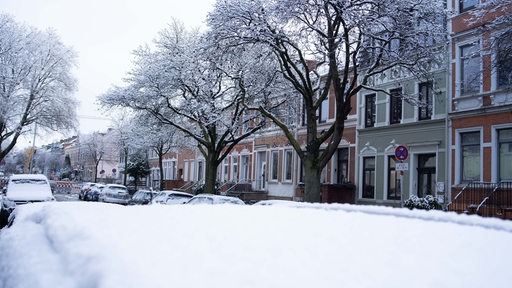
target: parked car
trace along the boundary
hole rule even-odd
[[[108,184],[102,189],[101,196],[101,201],[109,203],[113,203],[118,204],[127,205],[129,201],[131,198],[130,194],[129,194],[126,186],[115,184]]]
[[[79,193],[79,199],[85,201],[86,199],[86,194],[90,192],[91,188],[95,186],[97,184],[92,182],[91,182],[87,182],[83,184]]]
[[[10,214],[15,210],[16,204],[12,201],[8,199],[5,195],[1,194],[0,195],[0,229],[8,225],[9,219]]]
[[[194,205],[199,204],[208,204],[212,205],[221,204],[228,204],[245,205],[245,204],[241,199],[234,197],[218,195],[208,194],[198,194],[189,200],[186,204]]]
[[[56,201],[56,200],[52,193],[51,187],[48,180],[46,176],[41,174],[19,174],[10,176],[7,186],[6,193],[6,197],[17,204],[21,204],[33,202]]]
[[[85,195],[85,200],[88,201],[99,201],[100,196],[105,185],[101,184],[97,184],[93,186],[91,186],[90,191],[86,194]]]
[[[194,195],[185,192],[170,190],[163,190],[158,193],[151,202],[151,204],[163,204],[168,205],[183,204],[190,200]]]
[[[134,194],[129,201],[128,205],[145,205],[150,203],[157,194],[157,192],[149,190],[138,190],[138,191],[134,193]]]

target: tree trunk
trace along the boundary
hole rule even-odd
[[[315,163],[316,158],[310,158],[308,157],[303,160],[304,166],[305,177],[304,178],[304,202],[321,202],[321,184],[320,180],[322,168],[318,167]]]
[[[163,153],[160,153],[159,156],[158,165],[159,163],[159,179],[160,177],[159,184],[159,189],[161,190],[165,190],[164,174],[163,167]]]
[[[214,153],[209,153],[205,159],[206,159],[205,168],[206,172],[205,173],[205,180],[203,192],[204,193],[218,194],[219,193],[215,188],[216,184],[217,172],[217,155]]]
[[[124,166],[123,185],[126,186],[127,178],[127,170],[126,172],[127,168],[128,154],[128,149],[125,149],[124,158]]]

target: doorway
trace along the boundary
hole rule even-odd
[[[427,195],[431,195],[435,196],[436,178],[437,180],[436,173],[436,154],[432,153],[433,154],[422,154],[418,155],[418,168],[417,166],[418,177],[417,196],[421,198]]]

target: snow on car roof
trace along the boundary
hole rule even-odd
[[[26,179],[43,180],[48,180],[46,176],[42,174],[15,174],[9,177],[13,180],[18,179]]]
[[[190,196],[192,197],[195,195],[181,191],[171,190],[163,190],[159,192],[159,194],[163,192],[164,193],[168,195],[170,194],[186,196]]]

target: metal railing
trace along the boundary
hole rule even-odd
[[[476,209],[476,213],[484,217],[493,217],[506,218],[508,219],[512,217],[512,180],[508,180],[506,181],[502,181],[495,185],[493,191],[486,196],[481,202]]]
[[[453,211],[459,213],[472,214],[476,214],[477,209],[480,204],[484,198],[488,196],[494,189],[496,184],[488,182],[470,182],[465,186],[447,206],[446,209],[449,211]]]
[[[182,186],[178,188],[176,188],[176,190],[195,194],[196,190],[200,188],[204,183],[204,181],[199,181],[195,182],[191,182],[187,183]]]
[[[234,183],[230,183],[233,185],[227,189],[224,193],[227,194],[240,194],[246,192],[251,192],[252,190],[252,181],[248,180],[240,180]]]

